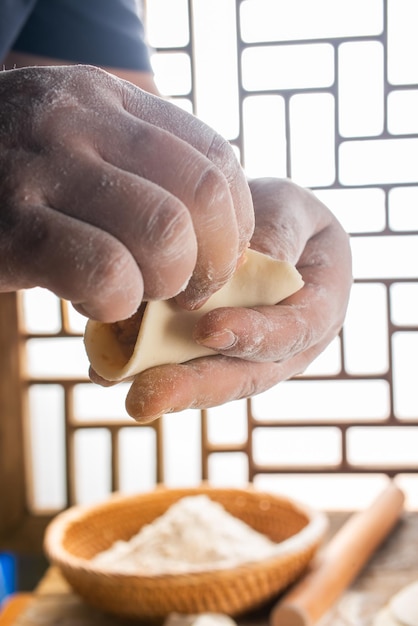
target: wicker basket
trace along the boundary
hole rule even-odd
[[[302,574],[321,542],[327,527],[326,517],[286,498],[252,489],[220,489],[204,485],[193,489],[169,489],[158,486],[153,492],[132,496],[115,495],[102,504],[90,507],[74,507],[57,516],[48,527],[45,538],[45,551],[51,562],[57,565],[68,582],[90,605],[119,616],[146,619],[162,619],[171,613],[191,613],[216,612],[236,616],[258,607],[274,597]],[[184,496],[205,494],[222,505],[228,512],[280,544],[280,553],[268,559],[228,569],[174,575],[142,576],[104,572],[88,561],[96,554],[108,548],[118,539],[128,540],[141,528],[163,514],[174,502]]]

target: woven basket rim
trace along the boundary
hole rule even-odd
[[[146,583],[170,581],[175,580],[180,584],[186,580],[190,583],[192,579],[201,582],[214,576],[228,578],[232,573],[237,574],[241,572],[256,572],[279,563],[313,544],[322,542],[328,527],[328,518],[324,512],[315,509],[287,496],[257,489],[252,485],[242,488],[217,487],[203,483],[196,487],[170,488],[160,484],[150,491],[133,494],[114,493],[100,503],[89,505],[76,505],[58,514],[47,527],[44,538],[44,550],[48,559],[56,565],[71,569],[75,573],[85,573],[94,576],[128,582],[140,579]],[[100,568],[89,559],[76,556],[62,546],[67,531],[73,523],[88,519],[90,514],[104,512],[120,504],[136,503],[142,499],[168,495],[177,499],[192,495],[206,494],[210,497],[211,492],[213,495],[228,493],[245,496],[251,495],[257,498],[266,498],[283,504],[306,517],[307,523],[301,530],[278,543],[277,552],[273,555],[260,561],[255,561],[233,566],[189,572],[152,575],[113,572]]]

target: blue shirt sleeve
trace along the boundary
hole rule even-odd
[[[80,63],[134,70],[151,71],[148,47],[145,42],[143,25],[137,7],[136,0],[37,0],[33,9],[13,45],[13,50]],[[18,0],[19,4],[25,0]]]
[[[12,46],[15,40],[36,4],[36,0],[0,0],[0,63]]]

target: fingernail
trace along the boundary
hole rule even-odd
[[[134,417],[135,421],[141,424],[147,424],[155,421],[158,419],[162,418],[163,416],[166,412],[165,411],[163,412],[153,416],[146,416]],[[170,413],[170,410],[166,411]]]
[[[223,331],[206,336],[207,337],[197,339],[198,343],[214,349],[224,349],[232,347],[235,343],[237,339],[234,333],[229,330],[225,330]]]
[[[180,294],[180,295],[176,297],[178,303],[185,308],[190,311],[198,310],[200,308],[206,303],[209,298],[207,297],[203,299],[199,298],[194,300],[186,299],[186,297],[182,294]]]

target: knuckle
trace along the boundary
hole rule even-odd
[[[223,208],[225,212],[231,205],[230,192],[228,183],[225,177],[219,168],[212,164],[204,167],[197,177],[195,182],[193,202],[198,206],[200,211],[212,216],[215,221],[219,216],[213,209],[215,202],[224,204]]]
[[[281,361],[285,360],[304,351],[314,344],[318,339],[317,335],[319,329],[313,326],[306,317],[306,312],[290,305],[291,322],[293,328],[292,337],[292,341],[289,342],[286,352],[282,356]]]
[[[175,296],[183,289],[190,278],[196,263],[197,255],[197,244],[192,221],[189,213],[182,203],[173,196],[165,196],[152,210],[145,221],[140,237],[140,244],[143,250],[136,253],[141,261],[141,270],[144,277],[146,297],[161,299]],[[158,264],[152,263],[152,259],[156,259],[156,251],[158,255]]]
[[[133,264],[131,257],[127,250],[121,245],[112,246],[110,244],[107,248],[107,255],[101,255],[97,263],[92,264],[92,280],[94,285],[97,285],[96,290],[102,291],[106,288],[106,284],[113,291],[115,284],[119,285],[123,281],[127,274],[131,272]]]
[[[242,381],[242,385],[237,394],[239,398],[247,398],[251,397],[255,395],[261,391],[260,386],[260,379],[258,375],[258,368],[253,363],[248,363],[246,367],[246,376],[244,376]]]
[[[182,252],[185,242],[190,236],[193,231],[190,215],[186,208],[181,201],[173,196],[167,194],[151,207],[148,212],[144,212],[145,219],[142,225],[143,231],[143,238],[149,247],[161,246],[158,251],[164,256],[166,254],[173,255],[175,249],[179,255]]]
[[[143,154],[155,144],[155,127],[148,123],[138,118],[134,122],[126,116],[125,119],[119,118],[119,124],[124,124],[124,141],[122,149],[128,154],[133,155]],[[144,163],[141,158],[141,175],[148,179],[152,177],[151,174],[155,175],[154,171],[151,173],[145,162]],[[119,150],[118,146],[114,146],[112,149]]]
[[[218,134],[215,134],[211,144],[207,152],[207,156],[221,171],[227,180],[229,181],[233,180],[240,169],[240,165],[234,151],[230,143]]]
[[[222,173],[228,183],[235,213],[238,219],[238,225],[241,250],[245,248],[253,234],[255,221],[253,205],[249,186],[244,172],[230,143],[218,135],[215,135],[207,155]]]

